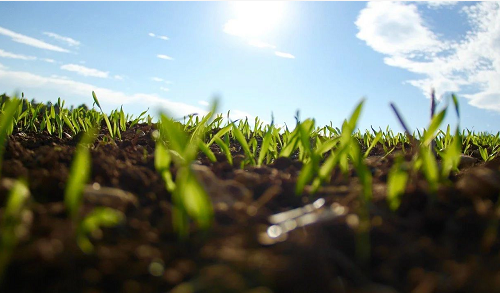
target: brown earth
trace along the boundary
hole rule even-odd
[[[366,161],[373,175],[373,200],[368,206],[370,217],[369,241],[361,241],[363,234],[356,233],[359,223],[361,186],[354,170],[345,176],[336,168],[329,184],[322,187],[316,195],[309,195],[307,187],[303,197],[296,196],[293,189],[302,164],[295,159],[281,158],[269,166],[238,168],[237,164],[244,155],[237,142],[232,144],[235,166],[230,165],[217,147],[211,146],[219,161],[212,163],[202,154],[193,167],[212,200],[215,211],[215,221],[210,231],[200,231],[193,225],[189,240],[179,240],[172,228],[170,194],[166,191],[164,182],[154,169],[154,142],[151,138],[152,127],[142,123],[123,133],[123,140],[110,143],[103,143],[104,127],[92,150],[92,176],[84,195],[83,216],[96,206],[109,206],[123,211],[127,217],[124,223],[112,228],[104,228],[91,236],[96,252],[87,256],[76,245],[74,230],[62,202],[70,165],[79,137],[66,136],[62,139],[53,136],[27,133],[16,133],[9,137],[4,158],[0,188],[0,217],[12,178],[26,177],[32,197],[30,211],[23,216],[25,230],[15,250],[0,292],[169,292],[241,292],[254,293],[277,292],[500,292],[500,243],[497,238],[498,216],[494,211],[500,190],[500,158],[483,165],[478,158],[464,158],[461,171],[451,176],[450,184],[440,186],[436,196],[429,195],[427,185],[421,176],[413,176],[397,212],[392,212],[385,201],[387,176],[394,158],[393,154],[383,157],[382,147],[374,148]],[[281,222],[269,216],[306,205],[310,213],[280,226],[291,230],[273,238],[270,221]],[[364,262],[356,248],[356,243],[369,246],[370,255]]]

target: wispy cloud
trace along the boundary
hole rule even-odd
[[[122,77],[124,76],[119,75],[114,75],[114,79],[121,80],[125,79]]]
[[[274,49],[277,47],[271,44],[266,43],[259,40],[250,40],[248,43],[249,45],[260,48],[269,48]]]
[[[170,89],[165,87],[160,87],[161,90],[166,92],[170,91]]]
[[[173,82],[168,80],[166,80],[162,78],[156,77],[152,77],[151,80],[158,82],[162,82],[169,85],[172,84],[173,84]]]
[[[161,59],[170,60],[175,60],[171,57],[166,55],[160,54],[158,54],[157,57]]]
[[[47,43],[37,39],[20,34],[7,29],[2,27],[0,27],[0,35],[4,35],[10,37],[13,41],[31,46],[42,49],[50,50],[60,52],[69,52],[69,51],[60,47],[53,45]]]
[[[499,37],[500,33],[500,2],[476,2],[472,5],[466,6],[460,11],[467,17],[471,28],[462,39],[454,41],[441,40],[426,24],[417,5],[400,2],[370,2],[360,13],[356,22],[359,30],[357,36],[376,51],[385,54],[384,61],[387,65],[402,68],[414,73],[422,75],[422,78],[406,81],[407,83],[420,88],[427,97],[433,86],[438,97],[448,92],[459,93],[465,89],[470,93],[460,95],[470,100],[469,104],[479,108],[495,110],[500,112],[500,49]]]
[[[69,37],[65,37],[52,32],[43,32],[43,34],[55,39],[56,40],[62,42],[67,45],[72,47],[76,47],[80,45],[81,44],[80,42]]]
[[[158,38],[164,40],[169,40],[169,37],[160,35],[157,35],[153,33],[148,33],[149,36],[152,37]]]
[[[60,75],[53,74],[49,77],[56,79],[61,79],[70,80],[70,79],[69,77]]]
[[[37,60],[39,59],[37,57],[33,56],[28,56],[5,51],[1,49],[0,50],[0,57],[14,59],[26,60],[28,61]],[[55,60],[47,58],[42,58],[38,60],[40,60],[50,63],[54,63],[56,61]]]
[[[451,7],[457,4],[459,2],[457,1],[425,1],[421,3],[424,4],[424,3],[430,8],[434,8],[434,9],[446,7]]]
[[[85,76],[97,77],[102,78],[107,78],[109,74],[109,72],[104,72],[96,69],[90,68],[84,66],[73,64],[66,64],[61,66],[61,69],[73,72],[75,72],[80,75]]]
[[[278,51],[275,51],[275,55],[283,58],[295,59],[295,56],[289,53],[282,52]]]
[[[169,114],[175,115],[175,117],[181,117],[193,113],[198,113],[201,115],[206,115],[207,111],[198,107],[183,103],[165,99],[157,95],[141,93],[128,94],[89,84],[75,81],[66,78],[56,77],[47,77],[26,72],[18,71],[9,71],[4,69],[0,69],[0,84],[4,87],[7,85],[13,88],[21,88],[26,92],[24,89],[28,88],[35,89],[43,89],[55,92],[64,99],[76,96],[85,98],[91,101],[91,92],[95,91],[103,108],[107,111],[119,106],[119,105],[138,104],[145,108],[149,107],[154,108],[158,107],[167,110]]]
[[[30,60],[36,60],[37,58],[33,56],[28,56],[20,54],[17,54],[5,51],[1,49],[0,50],[0,57],[13,59]]]
[[[0,69],[5,70],[6,70],[7,68],[9,68],[4,65],[0,63]]]
[[[203,106],[209,106],[209,103],[207,101],[201,100],[197,102],[199,103],[198,104],[202,105]]]

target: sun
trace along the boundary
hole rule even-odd
[[[275,29],[280,22],[284,13],[285,2],[271,1],[238,1],[236,2],[230,2],[235,18],[230,20],[225,24],[224,31],[227,33],[248,38],[255,38],[263,36]]]

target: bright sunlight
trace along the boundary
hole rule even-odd
[[[285,6],[285,2],[269,2],[263,1],[261,2],[247,1],[241,2],[231,2],[232,10],[236,18],[230,20],[225,24],[224,29],[225,33],[247,38],[257,38],[265,35],[274,29],[279,23],[282,17]]]

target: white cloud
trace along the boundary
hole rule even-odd
[[[123,80],[123,76],[118,75],[114,75],[114,78],[118,80]]]
[[[441,41],[423,20],[421,13],[414,4],[383,2],[370,2],[360,13],[356,22],[359,30],[357,37],[363,40],[376,51],[385,54],[384,61],[387,65],[401,68],[423,76],[406,82],[419,88],[428,96],[432,87],[436,89],[436,96],[440,98],[448,92],[459,93],[465,89],[475,93],[461,94],[475,107],[500,111],[500,52],[500,2],[476,2],[472,5],[466,6],[461,11],[467,18],[471,28],[462,39],[453,41]]]
[[[279,52],[281,51],[275,51],[275,55],[283,58],[295,59],[295,56],[289,53]]]
[[[197,102],[199,103],[199,104],[203,106],[209,106],[209,103],[206,101],[201,100]]]
[[[53,45],[47,43],[37,39],[20,34],[4,28],[0,26],[0,34],[6,36],[11,37],[13,41],[21,43],[42,49],[50,50],[60,52],[69,52],[69,51],[60,47]]]
[[[97,77],[102,78],[107,78],[109,74],[109,72],[104,72],[96,69],[90,68],[84,66],[73,64],[66,64],[61,66],[61,69],[69,71],[75,72],[78,74],[85,76]]]
[[[360,39],[363,40],[376,51],[387,54],[398,54],[416,51],[431,52],[440,51],[444,44],[437,40],[437,37],[425,25],[419,13],[416,5],[412,4],[406,4],[402,2],[369,2],[366,8],[361,11],[355,23],[360,30],[356,36]]]
[[[65,37],[52,32],[43,32],[43,34],[44,34],[59,41],[64,43],[69,46],[73,47],[74,46],[76,47],[80,45],[81,44],[80,42],[69,37]]]
[[[170,60],[175,60],[171,57],[166,55],[160,54],[158,54],[157,57],[161,59]]]
[[[455,5],[459,2],[457,1],[425,1],[421,3],[425,3],[429,8],[439,9],[438,8],[446,7],[450,7]]]
[[[53,59],[47,58],[43,58],[42,60],[49,63],[53,63],[56,61]]]
[[[230,119],[234,121],[237,120],[245,120],[245,118],[248,118],[249,121],[253,121],[255,118],[255,116],[243,111],[235,109],[232,109],[230,112]]]
[[[66,76],[56,75],[57,74],[53,74],[49,77],[56,79],[62,79],[69,80],[70,78]]]
[[[76,96],[88,99],[89,103],[91,102],[91,92],[94,91],[99,98],[100,103],[105,107],[105,110],[110,110],[121,105],[132,104],[136,103],[141,105],[144,109],[148,107],[159,107],[168,111],[168,113],[177,117],[181,117],[193,113],[198,113],[201,115],[206,115],[207,111],[198,107],[179,102],[172,101],[164,99],[157,95],[140,93],[128,94],[100,87],[85,83],[75,81],[65,78],[53,76],[54,77],[45,77],[27,72],[13,71],[8,71],[4,69],[0,69],[0,82],[3,86],[8,85],[14,88],[21,88],[42,89],[56,91],[60,94],[62,99]]]
[[[263,42],[259,40],[250,40],[248,43],[249,45],[260,48],[268,48],[275,49],[276,47],[276,46]]]
[[[152,80],[157,82],[161,82],[164,80],[162,78],[156,77],[152,77]]]
[[[169,38],[167,36],[157,35],[153,33],[149,33],[147,34],[151,37],[155,37],[163,40],[169,40]]]
[[[17,54],[5,51],[1,49],[0,50],[0,57],[7,58],[15,59],[28,60],[36,60],[37,58],[33,56],[28,56],[20,54]]]
[[[170,91],[170,89],[165,87],[160,87],[161,90],[166,92]]]
[[[0,69],[6,70],[8,67],[7,67],[0,63]]]

